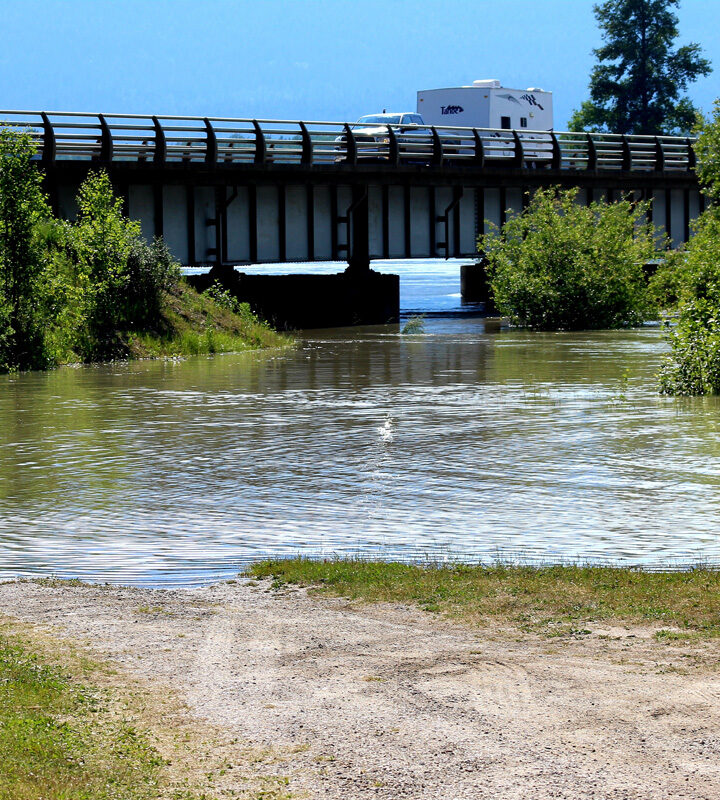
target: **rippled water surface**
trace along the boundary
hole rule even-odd
[[[359,554],[408,559],[445,558],[552,560],[580,559],[651,565],[720,560],[720,408],[716,399],[673,400],[656,395],[654,376],[665,348],[658,328],[587,334],[534,334],[514,331],[486,332],[482,319],[430,317],[423,336],[401,336],[397,326],[306,333],[297,350],[78,368],[0,377],[0,577],[38,573],[147,584],[186,584],[230,574],[250,559],[279,554]],[[438,265],[440,295],[420,286],[432,265],[403,296],[406,308],[458,311],[456,267]]]

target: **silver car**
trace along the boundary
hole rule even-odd
[[[351,127],[356,144],[358,159],[377,159],[384,160],[389,157],[388,147],[390,140],[387,125],[393,125],[403,158],[414,157],[423,158],[429,138],[429,133],[424,127],[424,122],[420,114],[412,112],[386,113],[362,116]],[[335,141],[343,145],[337,149],[346,152],[346,135],[337,136]],[[344,157],[339,157],[335,160],[342,161]]]

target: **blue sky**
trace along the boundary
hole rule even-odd
[[[587,95],[588,75],[593,62],[590,50],[600,43],[590,0],[365,0],[191,0],[0,0],[3,45],[0,49],[0,106],[5,109],[71,110],[270,118],[349,119],[379,110],[414,110],[416,90],[466,84],[477,78],[498,78],[509,87],[539,86],[554,91],[555,128],[563,129],[571,112]],[[679,11],[680,42],[698,41],[717,71],[690,87],[690,97],[706,110],[720,91],[720,0],[683,0]]]

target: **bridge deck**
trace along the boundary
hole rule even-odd
[[[268,166],[278,164],[352,166],[371,161],[395,168],[403,164],[438,166],[450,161],[454,166],[509,168],[529,165],[575,171],[685,172],[694,168],[693,138],[673,136],[627,136],[614,134],[422,126],[418,125],[378,125],[378,135],[371,135],[351,123],[223,118],[74,113],[68,112],[0,111],[2,123],[32,132],[45,162],[60,160],[111,162],[152,162],[157,165],[183,164],[227,165],[252,164]]]
[[[530,191],[539,186],[579,186],[581,202],[626,195],[653,200],[651,216],[676,243],[688,239],[691,219],[703,209],[703,197],[698,190],[692,138],[669,136],[624,136],[612,134],[385,125],[371,136],[349,123],[56,112],[0,111],[0,122],[29,132],[36,142],[49,193],[57,211],[70,219],[75,215],[74,194],[89,169],[104,168],[125,200],[128,213],[141,221],[146,236],[164,235],[175,255],[185,264],[211,263],[232,264],[286,261],[347,260],[356,267],[366,267],[370,259],[473,255],[487,221],[501,225],[508,211],[522,209]]]

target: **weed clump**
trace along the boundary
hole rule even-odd
[[[400,333],[404,335],[421,334],[425,333],[425,315],[416,315],[409,317]]]

